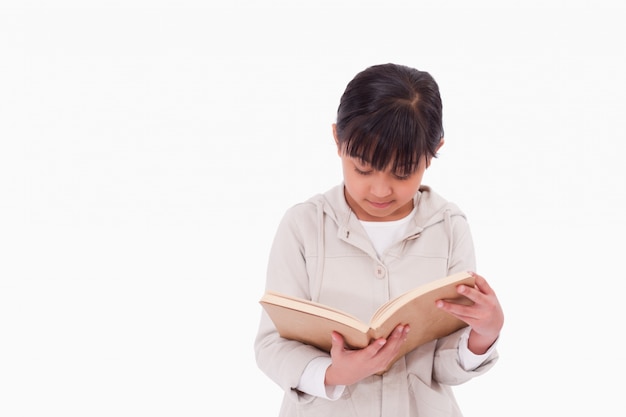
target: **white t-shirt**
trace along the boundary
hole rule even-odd
[[[360,221],[367,233],[375,248],[379,258],[390,245],[400,240],[407,232],[409,223],[416,210],[415,207],[410,214],[401,219],[393,221],[374,222],[368,221]]]

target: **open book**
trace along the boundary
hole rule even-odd
[[[391,300],[379,307],[368,323],[364,323],[357,318],[342,311],[311,301],[267,290],[259,302],[268,314],[282,337],[303,342],[329,352],[331,347],[331,332],[336,331],[343,335],[347,348],[364,348],[372,341],[381,337],[387,338],[398,324],[409,324],[410,328],[407,341],[393,362],[408,352],[423,344],[447,335],[468,325],[467,324],[435,306],[436,300],[443,299],[469,305],[473,302],[457,293],[456,288],[460,284],[474,286],[474,278],[469,272],[460,272],[422,285]]]

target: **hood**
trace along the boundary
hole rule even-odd
[[[443,221],[449,216],[459,215],[465,217],[463,213],[456,204],[449,202],[426,185],[422,185],[414,197],[414,204],[418,209],[412,222],[412,233],[419,233],[425,229],[433,225]],[[337,223],[340,228],[349,226],[350,222],[358,220],[346,202],[344,195],[344,184],[342,183],[321,195],[322,198],[313,198],[320,209]]]

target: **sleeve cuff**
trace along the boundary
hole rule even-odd
[[[336,400],[341,397],[345,388],[345,385],[327,386],[324,383],[326,370],[331,365],[332,361],[330,357],[317,357],[309,362],[300,379],[297,389],[308,394],[330,400]]]
[[[459,348],[458,352],[459,356],[459,362],[462,368],[466,371],[473,371],[485,362],[496,348],[498,338],[484,354],[480,355],[475,354],[469,350],[468,343],[469,336],[471,329],[469,326],[462,334],[459,343]]]

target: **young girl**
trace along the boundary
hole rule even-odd
[[[381,304],[421,284],[464,270],[476,270],[473,243],[465,215],[454,205],[421,183],[424,174],[443,143],[442,106],[438,85],[428,73],[401,65],[387,64],[369,67],[355,76],[341,97],[333,133],[343,170],[343,183],[289,209],[279,225],[269,258],[266,288],[323,303],[351,313],[366,322]],[[378,339],[362,350],[345,349],[341,333],[333,333],[331,354],[302,343],[281,338],[267,315],[263,311],[255,344],[258,367],[285,391],[280,416],[386,416],[462,416],[450,386],[463,383],[489,370],[497,360],[495,345],[503,324],[503,313],[495,293],[484,278],[475,274],[476,287],[459,286],[457,291],[475,302],[470,306],[438,301],[437,306],[463,320],[468,326],[450,335],[418,347],[404,356],[383,373],[411,330],[400,322],[388,339]]]

